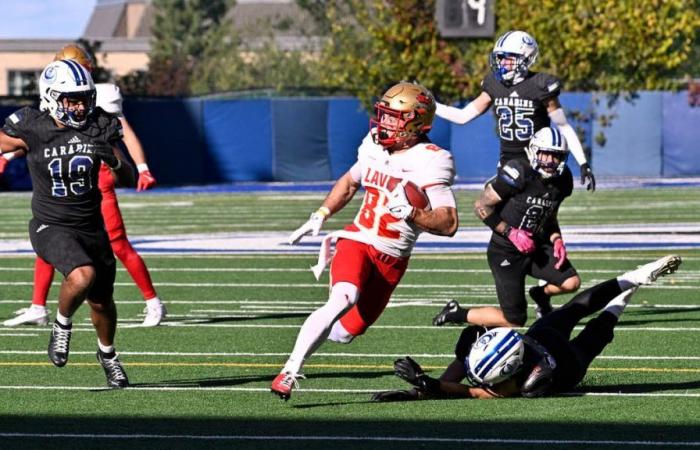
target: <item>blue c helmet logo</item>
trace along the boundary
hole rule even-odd
[[[530,46],[534,45],[534,39],[533,39],[529,36],[523,36],[522,39],[523,43],[529,46]]]
[[[56,68],[54,65],[50,65],[52,66],[47,67],[43,74],[43,77],[47,84],[51,84],[56,80],[57,74]]]

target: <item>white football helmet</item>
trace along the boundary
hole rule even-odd
[[[87,121],[87,117],[94,110],[96,93],[94,84],[90,74],[84,67],[72,60],[59,60],[51,63],[45,67],[40,76],[39,80],[40,100],[41,98],[40,109],[48,111],[51,117],[64,125],[74,128],[82,128]],[[79,115],[64,106],[64,99],[72,99],[84,101],[85,114]]]
[[[465,366],[468,379],[474,384],[484,386],[492,386],[509,378],[521,368],[523,362],[525,348],[522,335],[513,329],[505,327],[500,327],[492,329],[480,336],[472,346],[470,352],[465,361]]]
[[[568,159],[569,151],[565,138],[555,127],[546,127],[537,131],[531,138],[528,146],[525,151],[530,161],[531,166],[535,170],[544,178],[561,175]],[[552,155],[552,157],[543,159],[543,153]]]
[[[530,68],[534,63],[538,55],[538,45],[535,39],[528,33],[521,31],[508,31],[497,39],[490,57],[490,65],[496,79],[507,85],[514,85],[524,80]],[[511,70],[503,65],[501,60],[510,57],[515,58],[515,65]]]

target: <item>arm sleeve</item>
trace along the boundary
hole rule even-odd
[[[565,114],[562,108],[558,108],[548,114],[553,124],[555,124],[561,133],[566,139],[569,149],[579,165],[584,165],[587,161],[581,143],[573,127],[569,124]]]
[[[462,125],[469,122],[480,115],[480,113],[474,105],[472,101],[463,108],[458,108],[437,103],[436,115],[451,122]]]
[[[441,207],[449,207],[456,208],[456,201],[452,189],[446,185],[433,185],[424,190],[427,195],[432,209],[435,209]]]
[[[359,162],[356,162],[349,170],[350,175],[353,181],[357,183],[361,183],[361,167]]]

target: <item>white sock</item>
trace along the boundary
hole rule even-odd
[[[56,321],[62,325],[67,327],[72,325],[72,318],[70,317],[63,316],[60,312],[57,311],[56,317]]]
[[[114,352],[114,346],[112,345],[103,345],[99,339],[98,340],[98,346],[100,350],[103,354],[108,354]]]
[[[632,277],[628,275],[631,272],[626,272],[616,278],[620,287],[624,292],[630,289],[638,287],[639,285]]]
[[[146,300],[146,304],[148,308],[157,308],[161,306],[161,300],[157,296],[150,299]]]
[[[623,292],[611,300],[603,309],[603,310],[613,314],[619,318],[624,311],[632,296],[636,291],[636,286]]]
[[[306,319],[299,332],[292,352],[282,371],[295,375],[299,373],[306,359],[312,355],[316,350],[327,338],[334,323],[351,307],[355,304],[359,295],[357,288],[352,284],[345,282],[339,282],[332,287],[330,297],[325,305],[315,311]]]

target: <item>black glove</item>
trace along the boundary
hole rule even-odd
[[[410,390],[383,391],[372,394],[371,401],[376,402],[390,402],[409,401],[418,400],[418,392],[415,388]]]
[[[465,323],[468,310],[469,309],[461,308],[457,301],[451,299],[443,308],[438,315],[434,317],[432,322],[434,326],[441,326],[447,323],[461,324]]]
[[[394,361],[394,371],[396,376],[428,393],[434,394],[440,392],[440,381],[426,375],[420,365],[411,358],[407,356],[407,357],[400,359]]]
[[[586,181],[588,181],[587,190],[595,191],[596,184],[594,175],[590,166],[588,163],[584,163],[584,164],[580,166],[581,185],[586,184]]]
[[[121,166],[121,162],[116,156],[113,151],[112,147],[108,145],[97,145],[94,150],[94,154],[104,162],[108,166],[113,170],[118,170]]]

